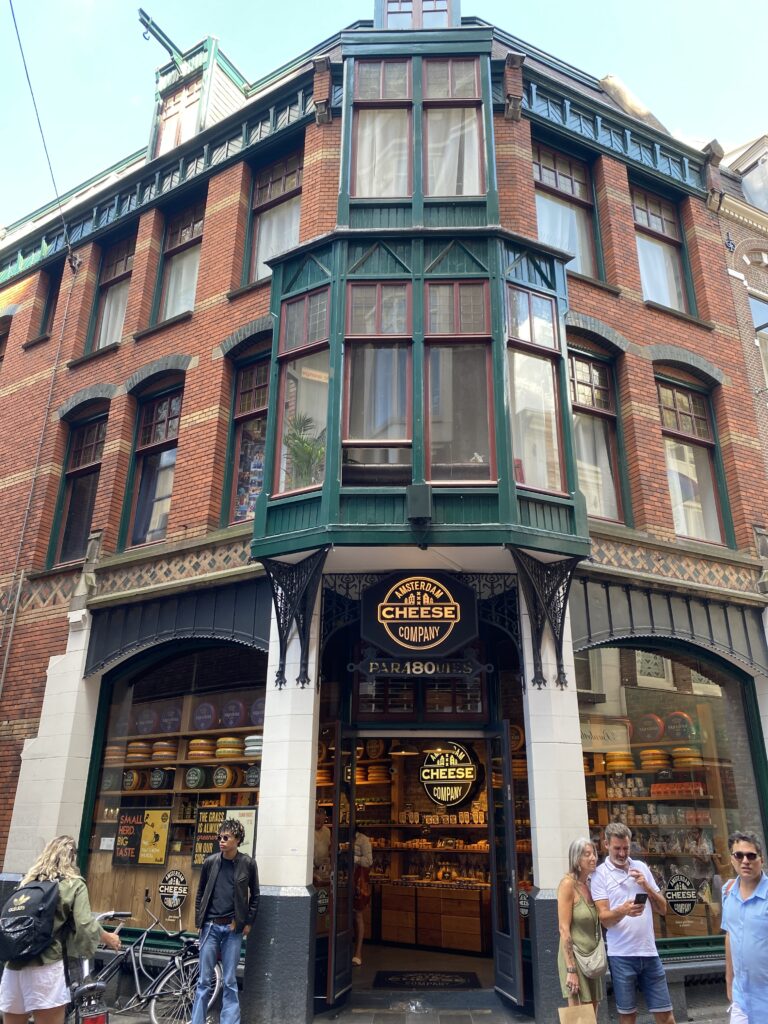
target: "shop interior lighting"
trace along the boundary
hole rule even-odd
[[[419,756],[419,751],[413,743],[403,743],[398,740],[393,740],[390,750],[390,756],[396,757],[415,756]]]

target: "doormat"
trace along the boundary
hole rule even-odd
[[[401,990],[420,989],[477,989],[481,987],[477,974],[473,972],[451,971],[378,971],[374,978],[373,989],[397,989]]]

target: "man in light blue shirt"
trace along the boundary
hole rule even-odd
[[[729,838],[732,863],[737,875],[735,882],[723,888],[723,904],[722,928],[726,933],[726,983],[727,995],[732,1004],[730,1024],[761,1024],[768,1021],[768,879],[763,872],[763,851],[761,842],[755,834],[748,832],[733,832]]]

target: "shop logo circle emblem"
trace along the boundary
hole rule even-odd
[[[468,750],[456,742],[448,741],[441,744],[440,748],[428,752],[420,769],[419,776],[427,795],[434,803],[446,806],[455,806],[464,802],[469,798],[478,780],[478,766]]]
[[[174,910],[180,908],[186,900],[188,893],[188,885],[186,877],[180,870],[172,869],[166,872],[158,886],[158,891],[162,905],[169,910]]]
[[[409,650],[420,651],[428,650],[442,644],[450,635],[461,616],[460,606],[444,584],[428,576],[419,575],[402,579],[392,586],[378,605],[377,612],[378,621],[392,640],[398,645]]]
[[[697,902],[697,891],[693,881],[683,874],[677,873],[670,876],[665,893],[665,897],[671,910],[679,916],[687,916],[691,914]]]

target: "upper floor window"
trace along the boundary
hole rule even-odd
[[[301,154],[294,154],[269,166],[258,173],[255,180],[253,197],[252,246],[253,255],[252,259],[251,280],[258,280],[270,276],[271,271],[266,262],[270,258],[284,252],[298,244],[299,237],[303,159]]]
[[[353,176],[353,194],[359,197],[406,197],[411,191],[410,149],[411,145],[411,66],[409,61],[401,60],[359,61],[355,66],[355,94]]]
[[[64,262],[47,270],[47,290],[40,323],[39,335],[49,334],[52,330],[55,313],[57,306],[63,272]]]
[[[581,161],[538,144],[533,145],[533,174],[536,185],[536,204],[539,239],[549,244],[574,254],[574,258],[568,266],[572,271],[592,277],[596,276],[594,245],[592,193],[587,165]]]
[[[91,528],[107,426],[106,417],[101,417],[86,424],[71,427],[65,477],[61,530],[56,561],[63,563],[81,559],[85,556]]]
[[[324,481],[326,458],[326,437],[330,372],[329,339],[329,288],[324,288],[283,303],[280,336],[280,378],[278,406],[278,443],[274,486],[277,493],[320,487]]]
[[[431,196],[452,196],[479,195],[485,191],[482,149],[482,114],[478,62],[473,59],[431,59],[424,62],[424,114],[425,194]]]
[[[511,416],[510,420],[515,480],[521,486],[562,493],[564,489],[560,416],[561,403],[557,376],[558,358],[554,303],[550,298],[508,285],[508,328],[510,340],[508,351]]]
[[[235,469],[230,514],[231,522],[238,522],[254,517],[257,498],[263,487],[264,450],[266,433],[266,418],[268,409],[270,364],[268,358],[263,358],[239,369],[236,376],[234,418],[235,428],[234,465]]]
[[[185,84],[166,96],[162,101],[157,141],[155,148],[155,157],[160,156],[187,141],[196,133],[198,120],[201,91],[202,77]]]
[[[714,465],[715,440],[710,418],[709,404],[705,395],[681,385],[658,381],[657,385],[669,487],[675,530],[678,535],[719,543],[722,541],[722,530],[715,484]]]
[[[688,307],[684,282],[682,255],[682,236],[676,208],[671,202],[638,188],[632,188],[632,200],[638,258],[644,299],[687,313]]]
[[[4,325],[2,320],[0,320],[0,373],[2,370],[3,364],[6,356],[8,337],[9,336],[10,322],[6,325]]]
[[[200,202],[172,217],[167,224],[163,256],[163,277],[159,320],[165,320],[194,308],[203,229],[205,204]]]
[[[766,381],[768,384],[768,301],[753,295],[749,295],[749,302],[757,341],[762,359],[763,369]]]
[[[133,545],[163,540],[166,536],[173,486],[182,402],[182,389],[175,389],[158,396],[154,396],[143,403],[139,411],[139,426],[135,457],[135,475],[138,482],[130,536]]]
[[[616,410],[610,365],[603,360],[595,359],[581,353],[570,353],[569,358],[569,377],[570,393],[573,410],[574,440],[579,486],[586,499],[588,515],[614,520],[621,519],[620,495],[616,441]]]
[[[396,334],[402,335],[410,334],[410,286],[404,283],[356,283],[349,286],[348,299],[347,333],[351,335]]]
[[[389,29],[433,29],[449,27],[450,0],[384,0],[385,6],[385,27]]]
[[[120,341],[122,335],[134,254],[135,240],[131,238],[119,242],[104,250],[99,280],[94,333],[93,349],[97,350]]]
[[[463,281],[461,282],[429,282],[426,287],[425,333],[429,335],[488,334],[490,313],[487,286],[485,282]]]

